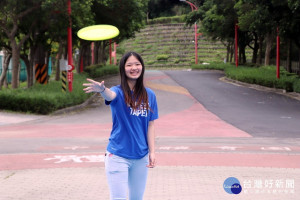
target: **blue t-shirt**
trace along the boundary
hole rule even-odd
[[[149,121],[152,121],[158,118],[158,111],[157,106],[156,97],[154,93],[151,89],[147,88],[146,89],[148,95],[148,99],[149,105],[150,110],[143,109],[142,107],[138,110],[135,111],[130,107],[126,105],[123,91],[120,85],[109,88],[117,94],[116,98],[112,102],[105,101],[106,105],[110,105],[112,116],[113,125],[107,148],[107,151],[118,156],[130,159],[139,159],[145,156],[148,152],[148,146],[147,137]]]

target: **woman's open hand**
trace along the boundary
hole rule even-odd
[[[155,153],[149,153],[149,164],[146,166],[149,168],[154,168],[156,166],[156,162]]]
[[[100,82],[102,83],[92,80],[93,79],[88,79],[86,80],[90,83],[84,83],[83,86],[87,87],[83,89],[85,92],[86,93],[96,92],[99,93],[103,92],[105,89],[104,81]]]

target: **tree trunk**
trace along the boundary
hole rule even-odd
[[[239,31],[239,39],[238,37],[239,41],[238,45],[239,51],[238,50],[239,57],[238,55],[239,63],[244,64],[246,63],[246,60],[245,49],[247,45],[246,36],[247,33],[242,31]]]
[[[299,71],[298,73],[300,76],[300,48],[298,48],[299,55],[298,60],[299,58],[298,63],[298,65],[299,69],[298,67]]]
[[[270,65],[270,57],[273,43],[274,37],[274,33],[273,35],[270,31],[266,36],[266,43],[265,58],[265,65]]]
[[[83,69],[85,69],[85,67],[91,65],[91,50],[90,45],[88,45],[82,44],[81,46],[80,55],[80,59],[84,60],[83,61]]]
[[[252,58],[252,62],[254,65],[257,61],[257,58],[258,54],[257,56],[259,48],[258,37],[256,33],[253,33],[254,37],[254,44]]]
[[[29,65],[27,71],[27,76],[28,74],[27,79],[28,77],[27,82],[28,82],[27,85],[29,87],[33,86],[34,82],[34,57],[36,50],[36,46],[35,48],[32,44],[30,48],[29,61]]]
[[[18,88],[18,82],[19,78],[18,76],[20,55],[20,51],[18,47],[17,46],[15,39],[14,38],[11,40],[12,54],[12,82],[11,80],[12,88],[14,89]]]
[[[63,55],[64,59],[67,59],[68,61],[68,45],[66,45],[65,44],[64,49]]]
[[[27,88],[30,88],[33,84],[33,79],[32,81],[33,76],[33,72],[32,74],[33,70],[31,65],[30,64],[30,60],[29,62],[28,56],[27,56],[23,54],[22,56],[21,54],[21,58],[24,62],[26,66],[27,78]]]
[[[99,64],[105,65],[106,61],[106,54],[105,56],[106,50],[105,52],[106,45],[105,41],[101,41],[100,43],[99,50],[99,55],[98,53],[99,59],[98,57]]]
[[[49,64],[51,52],[50,51],[46,51],[45,54],[45,59],[46,69],[47,73],[46,71],[47,75],[47,84],[49,81],[50,75],[48,74],[49,68]]]
[[[226,56],[226,62],[229,62],[230,53],[231,47],[230,43],[228,42],[226,46],[226,51],[227,49]]]
[[[291,40],[289,37],[287,40],[287,61],[286,65],[288,65],[286,67],[288,72],[292,72],[291,65]]]
[[[83,40],[81,40],[80,43],[79,60],[79,69],[82,61],[83,66],[83,70],[86,68],[84,67],[91,65],[91,43]]]
[[[99,56],[99,50],[101,41],[96,41],[98,42],[94,42],[94,56],[93,54],[94,58],[94,63],[91,64],[99,64],[99,59],[98,54]]]
[[[236,45],[232,44],[230,50],[230,62],[233,62],[234,58],[232,57],[236,57],[234,55],[234,50],[235,46]]]
[[[4,56],[2,68],[2,73],[0,77],[0,89],[1,91],[3,84],[4,86],[4,81],[6,80],[6,76],[9,65],[9,61],[10,61],[12,55],[7,53],[6,51],[4,54]]]
[[[258,57],[257,64],[261,65],[262,64],[263,52],[263,41],[264,39],[261,35],[259,38],[259,52]]]
[[[63,52],[63,48],[64,50],[63,45],[64,45],[62,41],[60,39],[58,53],[57,52],[56,66],[56,71],[55,80],[58,81],[60,80],[60,73],[61,75],[60,70],[60,59],[62,58]]]
[[[246,63],[245,46],[243,45],[242,44],[239,48],[239,63],[244,64]]]
[[[43,45],[39,44],[38,44],[35,54],[34,60],[34,64],[45,64],[45,55],[46,57],[45,53],[46,55]]]
[[[77,73],[81,72],[80,71],[81,63],[83,64],[83,58],[84,49],[83,46],[80,46],[79,52],[78,67],[75,69],[77,69]],[[83,65],[83,69],[84,69],[84,65]]]

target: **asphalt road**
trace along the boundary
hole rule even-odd
[[[299,138],[300,136],[299,124],[300,116],[300,103],[299,101],[286,96],[270,92],[260,91],[235,84],[233,84],[219,80],[219,79],[225,75],[221,72],[215,71],[165,71],[165,73],[190,92],[206,109],[215,114],[223,120],[244,131],[250,134],[254,137],[265,137],[288,138]]]
[[[178,199],[182,200],[205,199],[235,199],[235,197],[226,193],[222,187],[225,180],[229,177],[236,177],[242,185],[244,191],[236,198],[263,200],[267,199],[278,200],[284,199],[297,200],[299,196],[300,171],[299,167],[300,153],[300,138],[296,131],[299,103],[283,96],[262,92],[220,81],[218,78],[223,76],[220,72],[190,71],[168,71],[148,70],[145,75],[146,86],[154,90],[157,97],[159,112],[159,119],[155,121],[157,167],[150,171],[144,200]],[[54,115],[45,116],[6,112],[0,112],[0,199],[19,200],[41,199],[46,200],[61,199],[84,200],[107,200],[109,196],[104,169],[104,155],[112,125],[110,108],[103,105],[103,101],[95,96],[90,105],[63,110]],[[118,77],[112,77],[105,80],[107,87],[118,84]],[[258,189],[254,183],[265,183],[273,182],[272,188],[263,184]],[[276,188],[275,182],[284,184]],[[286,122],[284,126],[278,123]],[[284,136],[280,130],[284,130]]]

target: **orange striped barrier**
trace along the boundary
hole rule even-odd
[[[35,67],[35,78],[37,82],[43,84],[47,84],[48,80],[48,78],[47,65],[45,64],[36,64]]]

